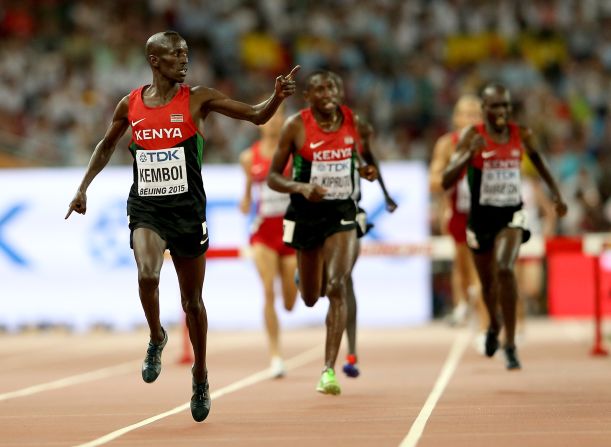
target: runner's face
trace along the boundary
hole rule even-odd
[[[186,43],[183,39],[175,38],[167,39],[159,56],[159,69],[163,75],[177,82],[184,82],[187,73],[188,57],[188,48]]]
[[[483,111],[485,119],[491,128],[499,133],[504,130],[508,124],[512,111],[511,100],[509,92],[500,90],[489,93],[483,97]]]
[[[310,81],[305,97],[309,104],[315,109],[324,114],[328,114],[334,112],[337,108],[340,102],[339,91],[335,82],[331,77],[321,74],[313,77]]]

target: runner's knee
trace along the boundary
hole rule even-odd
[[[505,284],[509,281],[513,281],[515,278],[513,266],[506,263],[498,263],[496,270],[498,279],[501,284]]]
[[[158,288],[160,276],[159,271],[152,270],[146,269],[142,269],[144,270],[139,271],[138,280],[139,285],[141,289],[152,290],[150,289],[154,289]]]
[[[331,278],[329,278],[326,285],[326,292],[327,296],[347,296],[347,282],[349,278],[349,275],[341,275]]]
[[[195,315],[199,314],[204,308],[203,304],[203,300],[200,298],[187,299],[183,298],[181,301],[183,309],[186,314]]]
[[[315,305],[319,298],[320,292],[318,291],[312,291],[302,290],[302,298],[304,302],[304,304],[308,307],[312,307]]]

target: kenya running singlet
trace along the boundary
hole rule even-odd
[[[497,143],[491,139],[482,123],[475,127],[478,133],[483,136],[486,145],[479,153],[475,155],[468,167],[468,176],[471,193],[471,212],[469,222],[470,227],[475,229],[485,225],[487,221],[493,220],[500,208],[508,212],[522,209],[521,184],[521,161],[524,151],[520,136],[519,126],[513,123],[509,123],[509,137],[507,143]]]
[[[354,177],[356,153],[360,144],[360,140],[351,110],[347,107],[342,105],[343,123],[337,131],[331,132],[323,131],[317,123],[310,109],[305,109],[300,112],[305,128],[305,140],[303,146],[294,154],[293,169],[293,179],[297,181],[320,185],[328,190],[323,201],[339,201],[350,200],[355,188],[355,182]],[[291,199],[297,202],[308,202],[305,198],[298,194],[292,194]]]
[[[141,98],[146,85],[130,92],[128,116],[132,130],[132,137],[129,148],[134,159],[133,168],[133,183],[129,195],[127,209],[129,216],[147,215],[165,222],[178,230],[187,230],[192,227],[199,226],[205,221],[205,211],[206,201],[201,172],[202,156],[204,140],[192,119],[189,108],[190,88],[186,85],[181,85],[175,96],[168,104],[154,108],[146,106]]]

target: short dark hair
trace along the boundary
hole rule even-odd
[[[171,38],[184,39],[177,31],[171,30],[167,30],[162,32],[157,33],[150,36],[145,45],[145,56],[149,57],[147,56],[152,53],[152,48],[157,45],[159,37],[163,36],[165,38]]]
[[[336,85],[338,89],[342,89],[343,85],[343,81],[341,77],[336,73],[332,71],[326,69],[317,69],[310,73],[304,80],[303,86],[303,90],[306,91],[309,89],[312,79],[317,76],[321,76],[330,78]]]

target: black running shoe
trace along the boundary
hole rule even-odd
[[[499,349],[498,333],[489,328],[486,333],[485,346],[485,352],[486,356],[490,357],[494,356],[495,352]]]
[[[193,419],[197,422],[201,422],[205,420],[210,412],[211,402],[209,391],[209,386],[207,376],[203,383],[195,383],[194,379],[192,386],[193,394],[190,404],[191,412]]]
[[[161,364],[161,354],[168,340],[168,333],[162,328],[164,335],[163,341],[159,344],[155,344],[151,341],[149,341],[147,353],[142,366],[142,377],[145,382],[150,383],[154,382],[160,374],[162,365]]]
[[[504,351],[506,360],[506,368],[509,370],[521,369],[521,365],[519,360],[517,356],[516,349],[515,347],[504,347]]]

